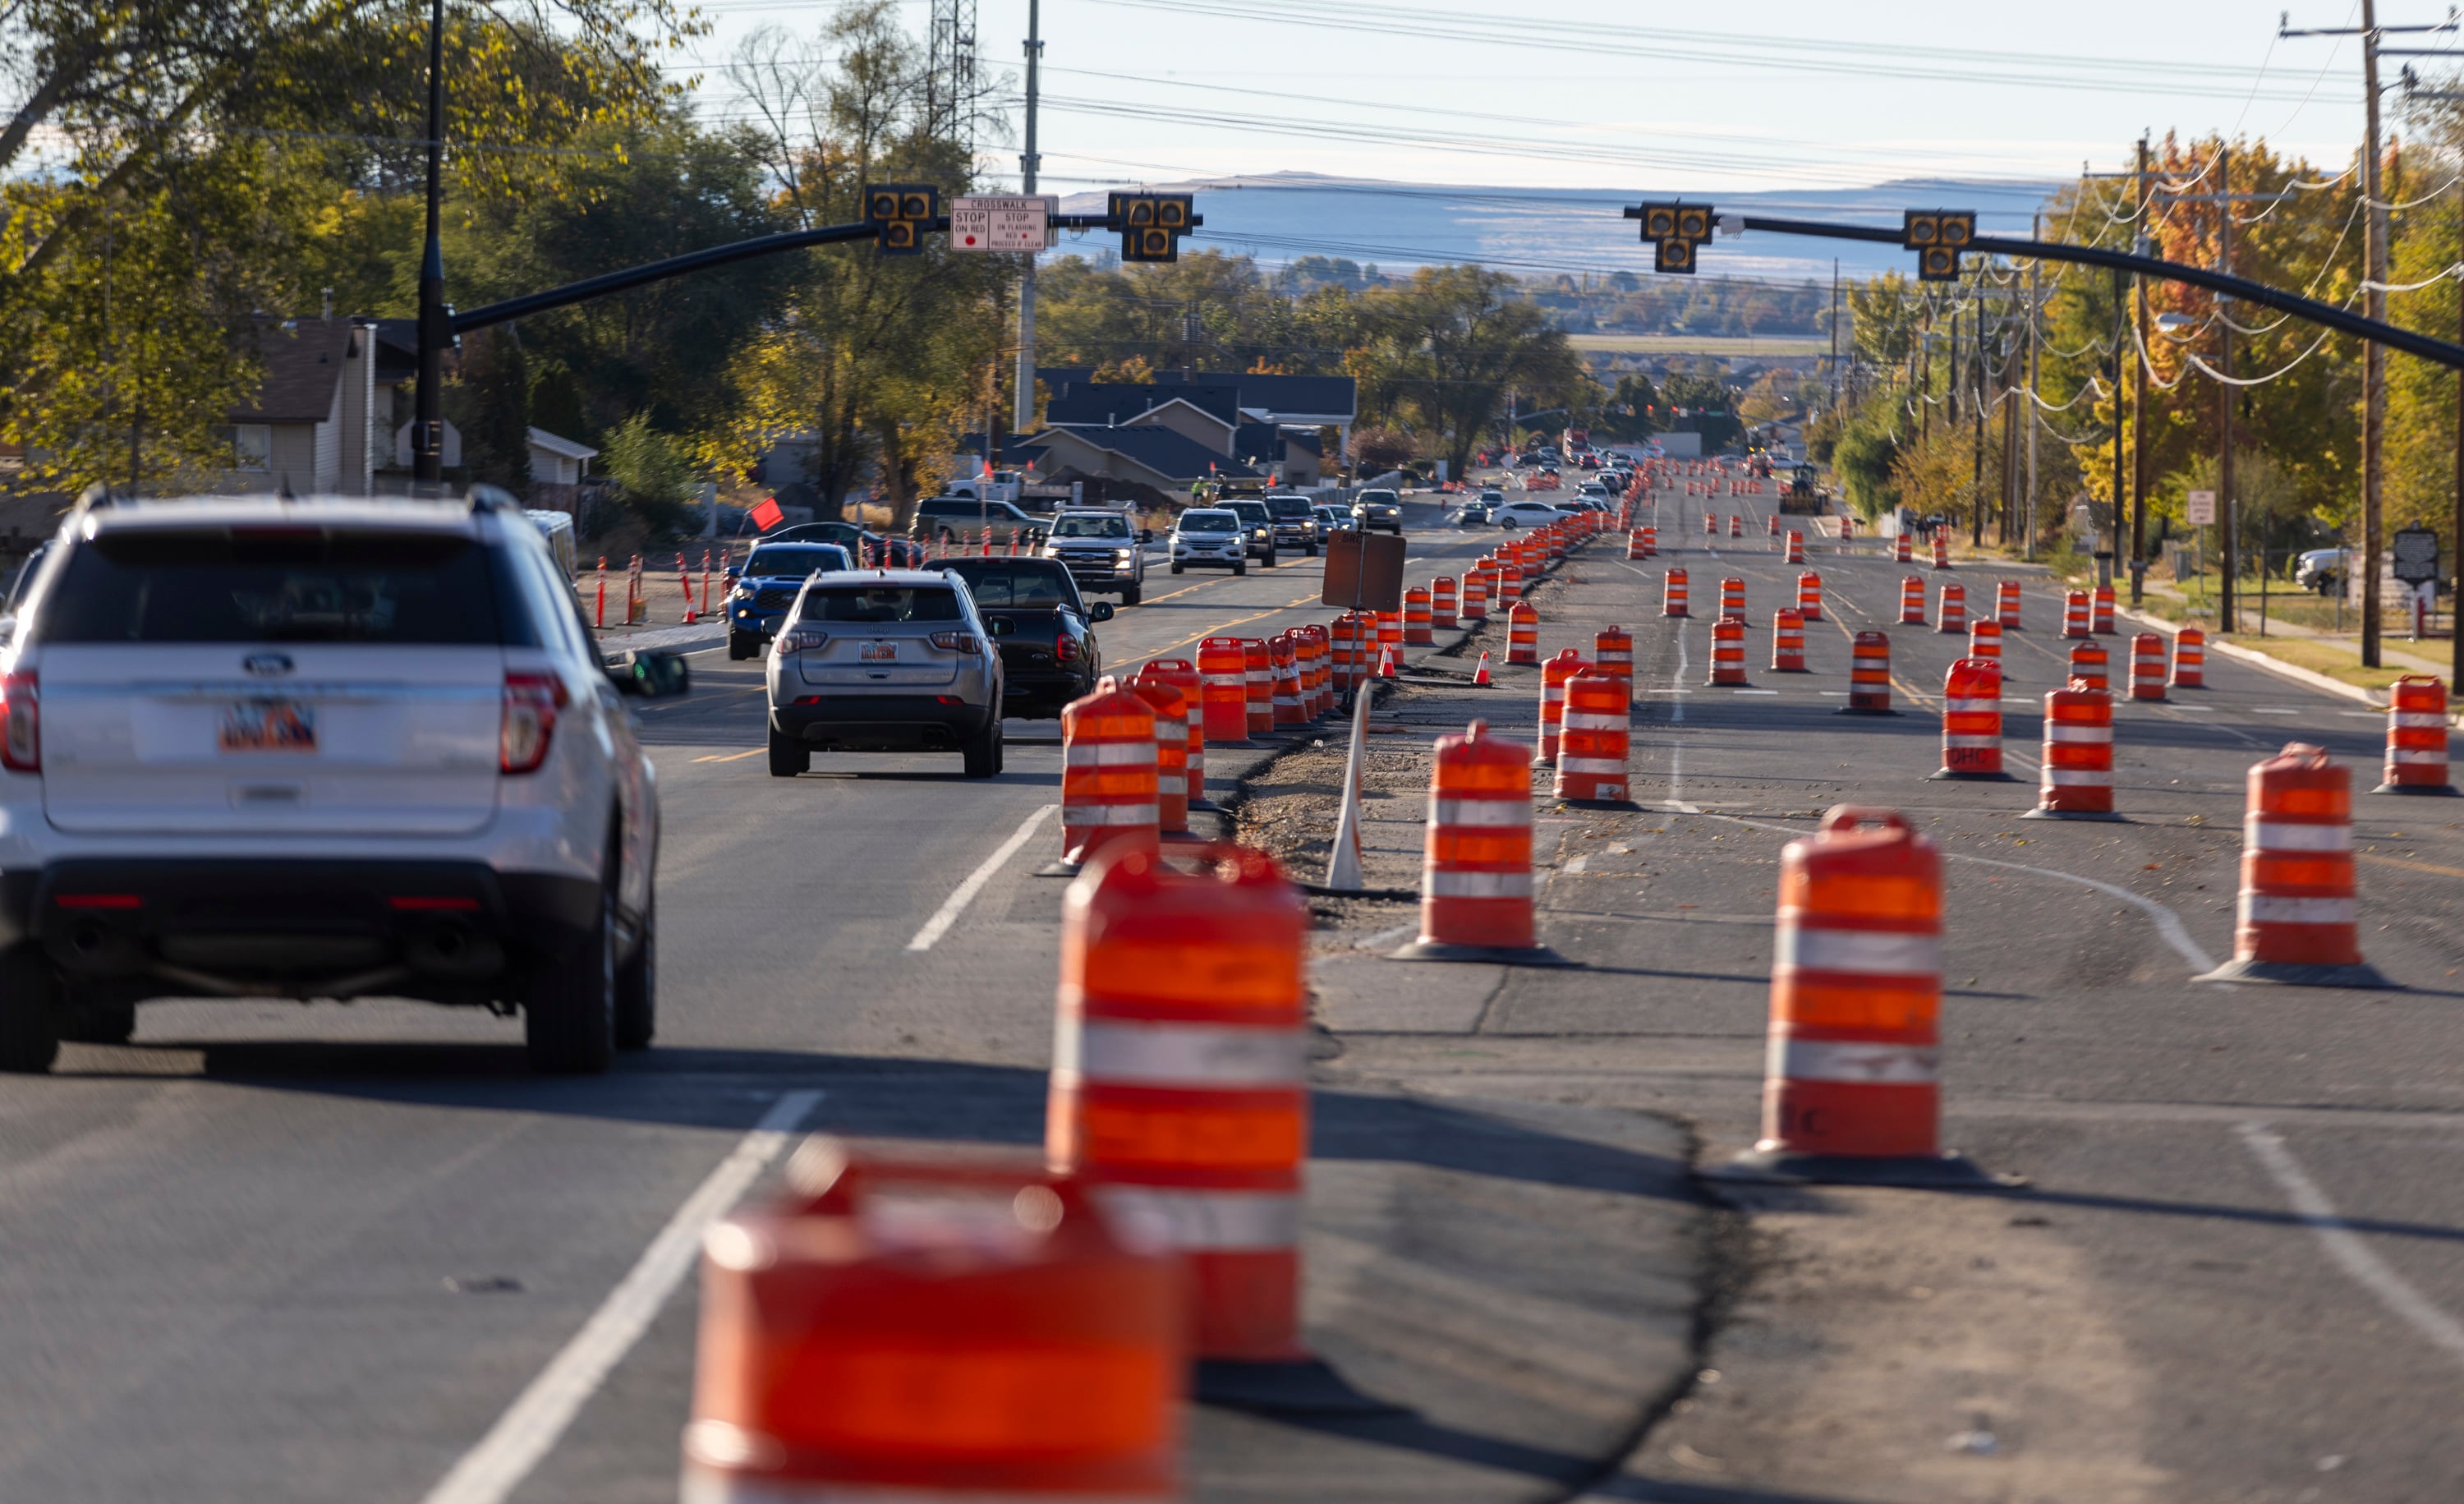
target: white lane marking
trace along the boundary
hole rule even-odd
[[[1683,738],[1677,734],[1684,719],[1683,700],[1675,700],[1671,707],[1672,732],[1670,743],[1669,793],[1663,804],[1671,810],[1683,813],[1701,813],[1698,807],[1683,801]],[[1687,640],[1690,619],[1680,618],[1677,635],[1678,662],[1673,677],[1672,693],[1686,693],[1674,689],[1674,684],[1685,678],[1689,670]]]
[[[2339,716],[2362,719],[2381,719],[2384,716],[2384,712],[2373,710],[2346,710],[2335,712]]]
[[[1045,805],[1033,812],[1004,843],[973,871],[949,896],[905,946],[909,952],[926,952],[945,935],[978,894],[1033,835],[1042,822],[1058,808],[1058,805]]]
[[[1773,689],[1744,688],[1732,690],[1732,694],[1740,696],[1778,696],[1780,691]]]
[[[2302,713],[2299,709],[2284,707],[2251,707],[2249,712],[2253,714],[2285,716],[2297,716]]]
[[[2317,1235],[2331,1260],[2390,1311],[2453,1360],[2464,1364],[2464,1326],[2373,1253],[2288,1150],[2282,1139],[2262,1121],[2237,1124],[2236,1132],[2269,1176],[2279,1185],[2297,1215]]]
[[[784,1092],[681,1205],[585,1323],[509,1406],[486,1434],[424,1498],[423,1504],[501,1504],[550,1452],[583,1406],[647,1330],[693,1265],[706,1230],[730,1209],[784,1147],[789,1136],[823,1097],[818,1090]]]

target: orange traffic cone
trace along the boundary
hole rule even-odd
[[[1490,655],[1485,651],[1480,654],[1473,681],[1474,687],[1491,687]]]

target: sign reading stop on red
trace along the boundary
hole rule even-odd
[[[957,252],[1039,252],[1052,245],[1050,219],[1058,210],[1058,198],[1051,196],[969,196],[954,199],[950,213],[950,247]]]

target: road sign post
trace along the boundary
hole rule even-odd
[[[1058,198],[1049,195],[965,196],[954,200],[950,211],[950,248],[957,252],[1035,253],[1046,249],[1057,241],[1052,223],[1058,211]]]
[[[2189,490],[2186,496],[2186,521],[2196,530],[2215,524],[2217,493],[2211,490]],[[2204,596],[2204,533],[2193,531],[2193,573],[2202,583],[2202,592]],[[2230,587],[2223,594],[2229,599]]]

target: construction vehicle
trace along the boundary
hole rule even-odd
[[[1789,483],[1779,499],[1779,511],[1784,515],[1822,515],[1830,510],[1828,499],[1815,483],[1815,468],[1807,462],[1795,465]]]

